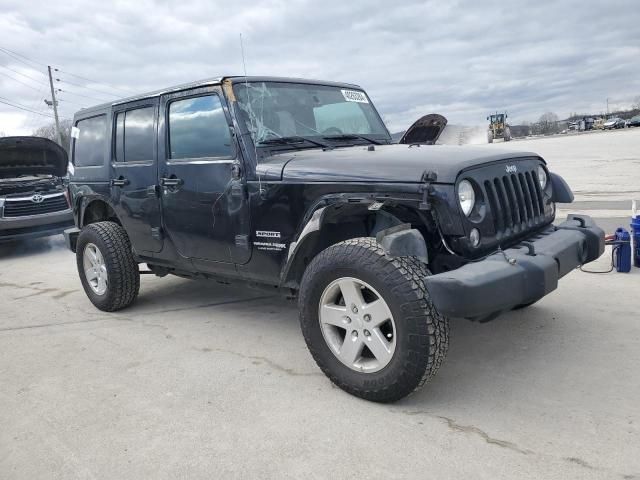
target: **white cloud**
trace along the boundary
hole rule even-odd
[[[385,1],[211,1],[207,0],[115,2],[3,0],[0,12],[1,45],[37,61],[114,86],[117,90],[58,72],[57,77],[102,91],[88,90],[62,82],[61,109],[63,116],[71,116],[76,108],[101,102],[98,98],[116,98],[103,93],[141,92],[212,76],[243,73],[238,34],[243,32],[248,74],[309,77],[358,83],[366,89],[393,130],[403,129],[422,113],[442,112],[453,123],[482,124],[488,112],[506,109],[513,120],[535,120],[543,111],[552,110],[563,116],[575,111],[605,110],[607,96],[613,106],[626,105],[640,93],[640,10],[634,0],[615,0],[601,3],[578,1],[499,2]],[[51,114],[41,100],[48,95],[38,82],[34,91],[0,74],[0,96]],[[25,133],[49,119],[0,105],[0,131]],[[35,72],[0,51],[0,65],[31,75],[46,83],[43,65]],[[32,85],[31,81],[0,67],[1,71]]]

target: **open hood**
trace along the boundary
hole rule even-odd
[[[444,116],[437,114],[428,114],[420,118],[410,126],[408,130],[404,134],[398,143],[405,144],[435,144],[447,124],[447,120]]]
[[[0,137],[0,178],[14,178],[26,175],[50,175],[61,177],[66,174],[68,165],[68,157],[66,151],[56,143],[46,138],[28,136]]]

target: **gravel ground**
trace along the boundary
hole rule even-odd
[[[640,374],[640,324],[637,309],[640,273],[596,275],[574,271],[562,281],[559,289],[532,307],[505,315],[485,325],[452,319],[451,348],[440,374],[420,392],[394,405],[379,405],[356,399],[333,387],[311,360],[299,330],[294,303],[244,286],[144,276],[138,303],[121,313],[107,314],[94,309],[81,290],[73,258],[59,237],[0,247],[0,301],[3,307],[0,333],[0,479],[153,478],[456,478],[493,479],[640,478]],[[540,152],[575,188],[578,211],[600,212],[608,228],[627,223],[630,198],[640,198],[640,129],[490,145],[486,148],[523,148]],[[609,259],[605,256],[588,268],[607,268]]]

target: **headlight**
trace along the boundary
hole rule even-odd
[[[540,164],[537,169],[537,174],[539,183],[542,190],[546,189],[548,179],[546,171]]]
[[[472,184],[467,180],[462,180],[458,186],[458,193],[459,203],[462,210],[467,217],[471,212],[475,203],[475,194]]]

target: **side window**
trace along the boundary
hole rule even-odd
[[[230,132],[219,97],[215,94],[173,101],[169,105],[168,119],[170,159],[186,159],[210,157],[229,157],[233,155]]]
[[[74,165],[79,167],[88,166],[99,166],[103,165],[105,161],[106,137],[107,124],[105,115],[98,116],[78,121],[75,126],[79,129],[79,136],[75,139],[73,153]]]
[[[130,162],[150,160],[154,160],[154,148],[155,138],[154,125],[155,107],[144,107],[118,113],[115,121],[116,125],[115,138],[115,160],[118,162]]]

